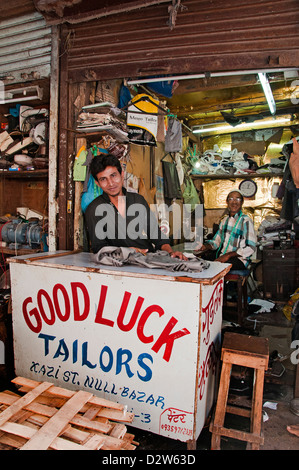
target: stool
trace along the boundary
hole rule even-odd
[[[220,446],[221,436],[229,437],[247,442],[252,450],[259,450],[260,445],[264,442],[263,436],[261,435],[263,390],[264,384],[264,373],[268,366],[269,350],[268,339],[227,332],[225,334],[221,353],[222,365],[218,394],[214,418],[210,425],[210,430],[212,434],[211,447],[212,450],[220,450]],[[231,406],[227,405],[229,390],[231,370],[233,365],[249,367],[254,369],[254,377],[251,410],[235,406]],[[241,431],[224,427],[224,422],[226,413],[230,413],[250,418],[250,432]]]
[[[226,307],[228,305],[227,294],[227,289],[225,288],[226,282],[233,282],[237,284],[237,301],[229,303],[237,307],[237,314],[238,322],[241,326],[243,324],[243,320],[247,313],[248,308],[247,301],[247,281],[250,274],[250,271],[246,269],[242,270],[231,270],[224,278],[224,290],[223,307]]]

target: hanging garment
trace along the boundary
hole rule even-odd
[[[76,181],[84,181],[86,177],[86,167],[85,163],[87,158],[87,153],[85,146],[82,146],[78,152],[75,158],[73,170],[73,180]]]
[[[147,83],[146,86],[153,91],[154,91],[168,98],[170,98],[173,96],[173,92],[176,87],[177,83],[177,81],[171,80],[168,81],[152,82]]]
[[[180,152],[182,149],[182,126],[180,122],[176,119],[170,118],[168,120],[168,125],[165,137],[165,152]]]
[[[89,178],[86,191],[82,193],[81,200],[81,209],[84,214],[89,204],[95,199],[102,194],[102,190],[96,183],[92,175],[90,175]]]
[[[176,152],[175,159],[178,175],[180,185],[182,185],[184,182],[184,171],[182,163],[181,156],[178,152],[177,154]]]
[[[87,154],[86,159],[84,164],[86,167],[86,173],[84,182],[83,187],[83,192],[86,192],[88,189],[88,184],[90,176],[90,169],[89,169],[93,156],[91,149],[89,148],[87,152]]]
[[[175,162],[167,162],[162,159],[163,180],[164,190],[164,198],[166,203],[171,203],[172,200],[178,198],[179,200],[182,196],[181,188],[180,184],[177,170]]]
[[[289,160],[289,165],[293,180],[296,187],[297,188],[299,188],[299,155],[294,153],[292,153]]]
[[[176,258],[172,258],[169,253],[162,251],[158,251],[144,255],[141,253],[137,253],[133,248],[121,247],[114,247],[108,246],[100,249],[96,254],[92,255],[94,261],[104,265],[120,267],[126,265],[133,265],[151,269],[163,269],[174,272],[184,271],[185,272],[201,272],[209,267],[211,265],[208,261],[195,257],[187,260],[187,261]]]
[[[291,163],[293,152],[293,143],[295,143],[291,141],[283,146],[282,150],[282,154],[287,157],[288,161],[285,168],[281,186],[284,188],[284,192],[282,202],[282,207],[280,215],[281,219],[298,222],[299,214],[299,188],[297,188],[293,176],[291,168]],[[293,158],[292,164],[297,164],[296,155],[294,160]],[[294,153],[297,155],[297,148]],[[294,172],[294,166],[293,168],[293,174]],[[297,176],[295,173],[295,178]],[[280,197],[282,195],[279,193]]]
[[[200,202],[199,196],[192,180],[189,176],[186,179],[185,188],[183,193],[183,197],[184,203],[185,204],[190,206],[191,212],[194,211],[195,208]],[[186,210],[187,208],[189,206],[186,206]]]

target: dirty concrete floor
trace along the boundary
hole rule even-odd
[[[294,396],[294,391],[296,367],[290,360],[291,333],[293,326],[283,315],[282,311],[278,309],[270,313],[251,315],[244,326],[246,331],[269,339],[269,352],[278,351],[284,371],[280,377],[269,376],[265,379],[264,394],[264,403],[269,402],[275,405],[276,409],[262,407],[266,418],[263,424],[264,444],[260,450],[273,450],[277,451],[288,450],[299,450],[299,437],[287,431],[287,425],[299,425],[299,417],[290,410],[290,404]],[[175,452],[185,453],[187,449],[186,443],[170,439],[128,426],[128,431],[135,435],[135,439],[139,444],[136,450],[148,452],[161,452],[169,454]],[[211,450],[211,436],[208,425],[202,431],[195,446],[197,451]],[[234,403],[246,406],[250,404],[250,392],[239,390],[238,385],[231,391],[230,396]],[[238,451],[246,450],[246,443],[233,439],[221,438],[221,450]],[[247,419],[228,415],[227,426],[249,431]],[[235,327],[230,321],[228,325]]]
[[[289,385],[278,385],[274,387],[272,386],[265,386],[264,403],[269,402],[276,404],[276,409],[263,408],[264,414],[267,413],[267,421],[263,422],[264,445],[259,449],[264,450],[288,450],[299,451],[299,437],[288,432],[287,425],[299,425],[299,417],[290,411],[290,402],[293,397],[293,388]],[[135,439],[139,444],[137,450],[154,451],[187,451],[186,444],[179,441],[175,441],[143,431],[131,428],[130,431],[135,435]],[[211,449],[211,435],[207,426],[203,430],[197,441],[196,450],[201,451]],[[237,440],[222,438],[221,443],[221,450],[246,450],[246,443]],[[240,418],[234,418],[239,422],[234,422],[233,417],[226,425],[248,431],[248,420],[242,422]]]
[[[245,323],[245,328],[257,335],[269,338],[269,352],[277,351],[279,355],[279,367],[276,375],[281,377],[269,375],[265,378],[263,408],[264,420],[263,425],[264,443],[260,450],[273,450],[277,451],[290,450],[299,450],[299,437],[289,432],[286,426],[293,425],[299,425],[299,417],[291,411],[290,404],[294,397],[296,366],[290,361],[290,354],[294,351],[291,347],[291,335],[293,324],[285,318],[280,307],[269,313],[251,315]],[[186,451],[187,447],[185,443],[161,437],[144,431],[131,428],[130,430],[135,436],[136,441],[139,442],[138,450],[171,452],[178,451]],[[211,450],[211,436],[208,426],[202,430],[196,444],[196,450]],[[227,426],[242,430],[249,431],[249,419],[227,415]],[[246,443],[233,439],[221,438],[221,450],[246,450]],[[236,392],[232,389],[230,396],[234,403],[246,406],[250,405],[250,393],[240,391]],[[273,409],[265,406],[268,402]]]

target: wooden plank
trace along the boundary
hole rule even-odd
[[[51,444],[58,434],[60,434],[68,423],[77,413],[82,407],[92,396],[92,394],[84,391],[80,391],[75,393],[62,408],[60,408],[54,416],[48,420],[46,424],[20,449],[23,450],[46,450]]]
[[[7,433],[27,439],[31,439],[39,432],[34,429],[29,427],[22,424],[14,423],[9,423],[9,422],[4,424],[4,425],[0,427],[1,431],[7,432]],[[82,446],[73,442],[65,440],[59,437],[56,437],[51,444],[49,448],[56,450],[89,450]],[[21,449],[25,448],[23,446]]]
[[[50,252],[56,251],[57,237],[57,203],[56,199],[57,189],[58,150],[58,126],[59,122],[58,118],[59,114],[59,88],[56,83],[59,83],[59,47],[60,41],[59,39],[60,33],[56,25],[52,30],[51,57],[51,68],[50,91],[50,102],[51,118],[49,121],[49,165],[48,192],[48,222],[49,226],[48,231],[48,244]]]
[[[122,425],[124,424],[116,423],[118,424],[115,424],[111,432],[110,431],[110,436],[115,437],[119,439],[121,439],[125,436],[126,432],[126,426]]]
[[[124,406],[118,403],[117,403],[91,395],[89,403],[94,405],[112,408],[118,410],[123,410]],[[47,392],[51,395],[55,395],[57,397],[64,398],[68,399],[73,396],[76,392],[59,387],[54,386]],[[21,377],[17,377],[11,381],[17,385],[20,385],[24,387],[28,387],[29,390],[37,386],[41,382],[39,382]]]
[[[90,406],[84,413],[83,417],[91,420],[95,418],[100,410],[99,411],[99,407],[94,406]]]
[[[92,409],[90,408],[85,412],[84,416],[77,415],[70,419],[70,423],[78,426],[87,428],[88,429],[92,429],[102,433],[109,433],[113,428],[111,424],[109,424],[108,419],[106,422],[96,421],[92,421],[99,411],[99,407],[92,407]],[[47,417],[51,417],[55,415],[58,409],[49,406],[36,403],[32,403],[24,406],[25,408],[33,413],[39,414]],[[17,396],[10,396],[4,393],[0,393],[0,403],[3,403],[7,405],[11,405],[13,403],[18,399]],[[91,416],[90,418],[87,416]]]
[[[19,399],[8,408],[0,414],[0,426],[2,425],[9,420],[12,416],[34,400],[35,398],[46,390],[53,386],[53,384],[47,382],[43,382],[36,387],[30,392],[23,397]]]
[[[99,422],[87,419],[83,417],[75,416],[69,420],[72,424],[99,432],[107,434],[108,433],[112,430],[112,426],[110,423],[109,425]]]
[[[24,406],[24,408],[34,413],[36,413],[49,417],[53,416],[56,412],[57,410],[53,407],[35,402],[34,403],[30,403]],[[3,392],[1,393],[0,394],[0,403],[10,406],[11,405],[17,401],[19,397],[17,395],[13,396]]]
[[[74,428],[71,425],[63,430],[61,437],[67,438],[79,444],[84,444],[89,438],[91,434],[90,432],[86,432],[85,430],[81,430]],[[31,416],[27,421],[28,423],[32,423],[37,425],[40,427],[44,425],[47,422],[47,418],[43,416],[34,414],[36,415],[31,415]]]
[[[122,446],[123,444],[121,440],[114,438],[110,436],[106,436],[105,439],[104,446],[103,444],[102,450],[118,450],[122,449]]]
[[[1,426],[0,427],[1,431],[9,433],[26,439],[31,439],[31,437],[33,437],[36,432],[36,430],[28,426],[22,424],[10,422],[7,422]]]
[[[102,436],[101,436],[94,434],[95,435],[91,435],[89,439],[82,445],[89,450],[98,450],[103,447],[103,446],[105,442],[105,438]]]
[[[107,418],[110,420],[113,420],[123,422],[132,422],[134,417],[134,414],[125,411],[121,412],[117,410],[108,409],[106,408],[102,408],[99,412],[97,416]]]
[[[127,412],[124,406],[121,410],[104,407],[92,403],[94,397],[91,393],[83,391],[73,392],[57,387],[50,383],[44,382],[38,382],[23,378],[17,378],[16,381],[30,388],[26,395],[22,397],[11,391],[0,392],[0,418],[3,422],[0,426],[0,449],[43,450],[47,449],[66,450],[134,450],[138,444],[133,442],[134,436],[128,433],[125,425],[119,422],[111,422],[108,417],[117,421],[126,419],[126,417],[133,418],[132,414]],[[53,393],[53,388],[58,391],[58,399]],[[114,404],[105,400],[109,407]]]

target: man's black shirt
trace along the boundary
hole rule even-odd
[[[103,246],[131,247],[136,247],[142,249],[146,249],[151,252],[161,249],[162,245],[170,243],[169,239],[163,234],[159,228],[155,214],[151,211],[149,206],[143,196],[137,193],[127,192],[124,187],[123,192],[126,202],[126,218],[124,219],[119,213],[116,208],[110,201],[109,196],[104,193],[89,204],[85,213],[85,221],[91,245],[92,252],[97,253]]]

